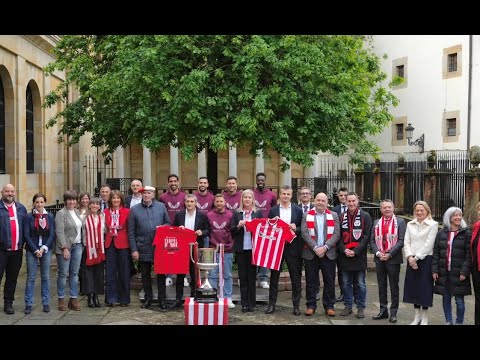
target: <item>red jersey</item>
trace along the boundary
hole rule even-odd
[[[264,218],[259,219],[257,218],[245,224],[247,230],[252,233],[252,242],[253,246],[252,257],[252,264],[263,267],[269,268],[275,270],[279,270],[284,250],[285,242],[292,242],[296,235],[290,228],[288,224],[279,218],[277,220]]]
[[[189,245],[191,242],[195,242],[197,237],[194,231],[189,229],[181,229],[178,227],[166,225],[162,226],[157,226],[153,244],[155,246],[154,261],[154,272],[157,274],[189,274],[189,266],[190,250]]]

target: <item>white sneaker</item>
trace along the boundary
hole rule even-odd
[[[227,305],[229,309],[231,309],[235,308],[235,304],[233,302],[231,298],[227,298]]]
[[[263,281],[261,282],[260,283],[260,287],[265,289],[269,289],[269,285],[267,281]]]
[[[184,287],[188,287],[189,285],[188,279],[186,278],[184,278]]]
[[[173,283],[173,281],[171,277],[166,277],[166,286],[171,286]]]

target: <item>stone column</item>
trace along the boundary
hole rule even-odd
[[[470,150],[470,160],[471,168],[466,172],[465,177],[465,195],[464,218],[469,226],[471,226],[478,220],[478,215],[476,207],[480,200],[480,169],[478,166],[480,162],[480,146],[472,146]]]
[[[228,172],[228,176],[233,176],[238,177],[237,174],[237,150],[233,143],[229,142],[228,163],[228,167],[229,171]]]
[[[207,168],[206,170],[207,165],[206,154],[206,150],[204,149],[199,153],[198,154],[198,167],[197,172],[198,178],[203,176],[207,176]]]
[[[124,151],[123,147],[119,146],[117,148],[115,152],[115,175],[113,175],[117,178],[124,178],[125,176],[125,170],[124,163],[125,165],[124,155]]]
[[[380,159],[376,157],[375,162],[375,167],[373,171],[373,197],[372,202],[377,203],[381,200],[381,180],[380,163]]]
[[[305,167],[304,176],[307,178],[313,178],[317,176],[318,174],[318,155],[313,155],[313,159],[314,161],[313,165],[306,168]]]
[[[404,213],[405,209],[404,210],[405,190],[405,183],[406,177],[404,165],[405,165],[405,159],[401,154],[398,159],[398,165],[396,173],[395,200],[395,213],[400,213],[398,214]]]
[[[291,170],[291,161],[287,161],[285,157],[281,157],[281,162],[286,162],[289,164],[289,168],[284,172],[280,172],[280,177],[279,186],[287,185],[291,186],[292,181]]]
[[[178,148],[174,147],[175,146],[170,146],[170,173],[172,174],[176,174],[179,176],[180,176],[179,171],[179,157]]]
[[[145,186],[149,185],[150,186],[155,186],[153,185],[152,184],[152,178],[151,157],[151,153],[149,149],[145,147],[143,147],[143,185]]]

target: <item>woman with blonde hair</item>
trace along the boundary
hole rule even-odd
[[[470,233],[467,228],[467,224],[462,217],[462,210],[457,207],[451,207],[444,213],[443,223],[444,227],[437,234],[433,252],[432,275],[434,282],[434,292],[443,296],[443,305],[444,313],[447,325],[453,325],[452,314],[451,297],[454,296],[456,304],[456,325],[462,325],[464,321],[465,306],[464,295],[471,295],[470,273],[472,261],[470,251]]]
[[[470,243],[470,248],[472,260],[472,265],[471,270],[472,276],[472,280],[475,296],[475,318],[474,325],[480,325],[480,248],[479,244],[480,230],[480,202],[476,206],[478,216],[477,220],[473,226],[472,235]]]
[[[253,246],[252,237],[252,233],[246,229],[245,224],[255,218],[262,218],[262,212],[256,209],[253,190],[247,189],[242,192],[241,201],[238,211],[234,212],[231,224],[231,230],[234,241],[233,248],[236,254],[240,284],[242,312],[253,312],[256,302],[256,276],[257,266],[252,264],[252,250]]]
[[[433,306],[433,288],[432,269],[433,249],[438,231],[438,223],[432,219],[430,207],[425,201],[418,201],[414,204],[413,209],[415,218],[407,224],[404,240],[404,255],[407,260],[407,266],[405,278],[403,302],[414,304],[415,316],[414,320],[410,325],[428,325],[428,308]]]

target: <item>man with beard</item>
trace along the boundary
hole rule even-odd
[[[234,176],[229,176],[226,183],[226,189],[223,193],[225,200],[225,204],[227,209],[233,212],[238,209],[241,201],[241,197],[242,191],[237,189],[237,178]]]
[[[261,211],[263,218],[268,218],[269,211],[272,207],[277,205],[277,198],[276,194],[269,189],[266,188],[266,175],[260,172],[256,174],[256,184],[257,186],[254,190],[255,205],[257,209]],[[260,287],[267,289],[269,288],[268,279],[268,269],[264,267],[258,267],[258,279],[260,283]]]
[[[0,284],[5,272],[6,276],[4,287],[4,312],[7,314],[14,314],[13,302],[16,288],[17,280],[22,263],[24,238],[23,237],[23,227],[27,212],[25,207],[20,203],[15,201],[15,187],[11,184],[6,184],[1,191],[2,197],[0,204]]]
[[[197,210],[206,215],[214,208],[214,200],[215,198],[212,192],[208,190],[209,184],[207,177],[200,177],[198,180],[198,191],[193,192],[197,199],[197,205],[196,203]],[[209,247],[209,237],[204,237],[204,247]],[[185,284],[188,285],[188,283]]]

